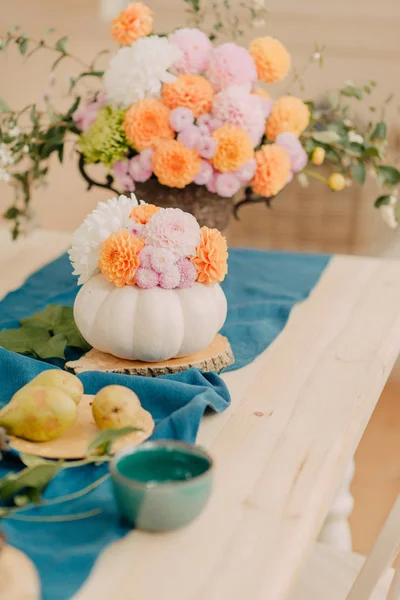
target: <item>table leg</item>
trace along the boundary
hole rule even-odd
[[[355,471],[355,464],[354,459],[352,459],[343,482],[338,492],[319,535],[319,541],[333,546],[341,550],[348,552],[352,550],[352,541],[350,527],[348,519],[353,509],[354,501],[350,491],[350,487]]]

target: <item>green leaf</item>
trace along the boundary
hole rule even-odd
[[[72,316],[70,322],[66,321],[57,325],[54,330],[55,334],[60,334],[64,335],[67,341],[67,345],[73,347],[79,348],[85,351],[91,350],[91,347],[82,336],[78,329]]]
[[[54,462],[40,457],[24,453],[20,453],[19,456],[20,460],[22,461],[24,465],[28,467],[32,467],[43,464],[51,463]]]
[[[370,147],[364,150],[364,156],[374,158],[380,158],[380,154],[379,150],[375,147],[374,146],[370,146]]]
[[[29,116],[29,117],[31,121],[34,125],[38,124],[38,119],[36,111],[36,106],[37,105],[33,104],[30,111]]]
[[[55,69],[58,65],[66,56],[65,54],[61,54],[54,62],[51,67],[51,71],[54,71]]]
[[[77,97],[70,108],[67,113],[67,116],[72,116],[72,115],[77,109],[79,105],[81,98],[79,97]]]
[[[66,52],[66,48],[67,36],[65,36],[61,38],[56,42],[55,47],[56,50],[62,52],[64,55]]]
[[[40,328],[30,327],[26,326],[19,329],[3,329],[0,333],[0,346],[1,346],[10,351],[22,354],[29,354],[34,352],[34,346],[37,344],[42,344],[50,339],[50,334],[45,330]]]
[[[59,305],[49,304],[43,311],[36,313],[32,316],[21,319],[21,325],[23,326],[42,327],[52,331],[56,325],[62,322],[66,315],[70,316],[70,313],[73,309],[69,307],[64,307]]]
[[[312,134],[312,138],[317,142],[326,144],[333,143],[339,141],[340,137],[336,131],[329,130],[325,130],[327,131],[316,132]]]
[[[387,126],[385,122],[386,121],[380,121],[375,127],[373,132],[371,135],[371,140],[378,139],[385,139],[387,135]]]
[[[59,461],[52,463],[42,464],[32,467],[28,467],[17,473],[11,473],[0,479],[0,500],[6,501],[23,491],[36,490],[38,494],[42,493],[46,488],[50,482],[60,470],[64,462]]]
[[[9,30],[8,33],[11,35],[20,29],[20,26],[18,25],[12,25]]]
[[[26,54],[28,47],[29,42],[28,41],[25,37],[21,37],[19,42],[18,42],[20,54],[24,56]]]
[[[391,195],[383,195],[379,197],[378,197],[374,204],[375,207],[378,208],[381,206],[387,205],[390,204],[391,200]]]
[[[400,183],[400,171],[394,167],[386,165],[376,167],[378,179],[378,184],[390,185],[394,186]]]
[[[351,175],[355,181],[356,181],[363,186],[366,180],[366,168],[363,162],[358,162],[352,166],[350,171]]]
[[[4,113],[10,111],[10,107],[8,103],[2,98],[0,96],[0,113]]]
[[[47,27],[43,33],[43,37],[45,37],[50,34],[54,32],[56,30],[52,27],[48,27],[48,29]]]
[[[346,146],[351,152],[356,153],[361,155],[363,153],[364,149],[364,145],[357,142],[351,142]]]
[[[87,454],[98,454],[100,455],[105,454],[109,454],[111,451],[113,443],[122,437],[128,434],[133,432],[142,431],[141,429],[132,427],[125,427],[118,429],[106,429],[102,431],[93,439],[89,445],[87,450]]]
[[[359,100],[362,100],[364,95],[362,89],[352,85],[347,85],[346,87],[340,90],[341,95],[348,97],[353,97]]]
[[[65,336],[61,334],[57,334],[42,342],[32,343],[33,350],[36,355],[43,359],[56,358],[65,359],[65,349],[67,344],[67,340]]]
[[[64,145],[60,145],[57,150],[59,161],[61,163],[63,162],[64,150]]]
[[[8,220],[12,220],[16,218],[17,218],[20,213],[20,211],[17,207],[13,206],[12,206],[4,213],[3,214],[3,218]]]

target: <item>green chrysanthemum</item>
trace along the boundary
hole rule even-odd
[[[125,111],[108,106],[99,110],[94,122],[85,133],[82,134],[78,143],[78,149],[83,155],[87,164],[100,162],[109,167],[126,155],[129,149],[128,143],[125,136],[123,125]]]

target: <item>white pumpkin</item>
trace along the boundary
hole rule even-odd
[[[225,322],[227,311],[227,302],[223,291],[219,284],[207,285],[196,283],[190,288],[168,290],[157,287],[145,290],[134,286],[116,287],[105,279],[102,274],[97,274],[85,283],[77,295],[74,306],[74,315],[77,326],[83,336],[94,348],[121,358],[151,362],[163,361],[175,357],[186,356],[206,348],[212,341]]]

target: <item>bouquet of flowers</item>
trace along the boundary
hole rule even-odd
[[[262,198],[269,202],[297,175],[304,185],[311,176],[327,184],[334,191],[340,191],[354,180],[363,185],[370,170],[387,190],[376,202],[377,207],[384,207],[384,217],[393,226],[397,226],[396,207],[400,170],[385,163],[387,128],[384,119],[357,128],[350,112],[349,99],[359,101],[373,92],[374,81],[359,88],[350,82],[320,105],[288,94],[275,98],[270,86],[286,78],[291,68],[291,55],[280,41],[270,36],[261,36],[252,40],[247,48],[230,41],[213,46],[210,37],[197,28],[177,29],[167,36],[153,34],[153,16],[149,6],[133,1],[113,21],[111,33],[120,46],[103,71],[97,70],[95,60],[70,82],[70,92],[76,96],[68,112],[61,113],[52,107],[49,98],[45,98],[46,111],[40,111],[35,103],[22,111],[11,110],[4,100],[0,100],[0,178],[14,185],[17,191],[16,200],[3,216],[15,222],[14,235],[18,235],[23,219],[28,217],[32,186],[47,176],[49,156],[56,151],[62,161],[66,138],[73,134],[79,156],[79,167],[89,186],[99,185],[119,193],[137,191],[144,198],[147,184],[167,190],[166,201],[183,189],[206,202],[208,198],[232,198],[240,192],[249,200]],[[74,57],[67,51],[65,37],[50,45],[45,35],[40,41],[32,40],[14,28],[3,39],[1,50],[5,51],[10,44],[16,44],[22,54],[28,56],[43,48],[58,53],[53,68],[65,59]],[[86,165],[101,163],[109,170],[106,183],[98,183],[87,174]],[[80,83],[89,79],[99,81],[98,89],[85,96],[76,94]],[[306,167],[310,164],[318,166],[324,163],[330,170],[328,177]],[[24,112],[29,112],[30,125],[22,129],[19,124]],[[312,56],[317,62],[322,58],[319,51]]]

